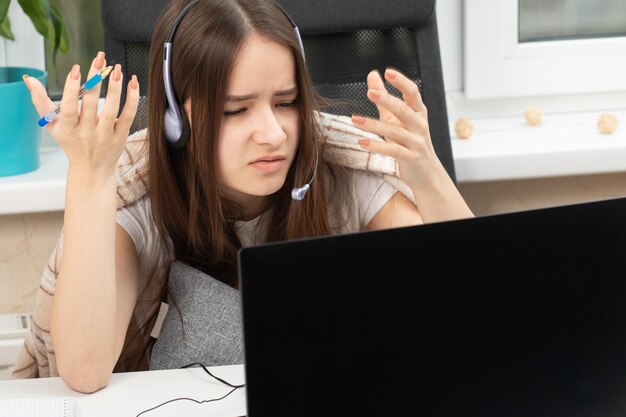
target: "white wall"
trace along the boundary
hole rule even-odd
[[[463,88],[463,0],[438,0],[436,7],[438,26],[444,81],[445,87],[447,92],[461,92]]]
[[[36,32],[31,21],[23,12],[17,1],[11,1],[8,14],[11,24],[11,28],[16,40],[12,41],[0,37],[0,65],[7,66],[26,66],[41,69],[45,69],[45,59],[43,38]]]

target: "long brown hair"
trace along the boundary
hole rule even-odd
[[[174,258],[187,263],[232,286],[237,284],[236,254],[241,245],[235,231],[234,222],[241,219],[241,207],[220,195],[218,178],[217,143],[229,79],[236,59],[246,39],[253,34],[279,43],[291,49],[295,61],[297,86],[299,91],[300,123],[298,150],[283,187],[268,198],[268,241],[273,241],[318,236],[330,234],[324,184],[324,169],[318,169],[315,181],[304,200],[295,202],[291,198],[291,189],[308,181],[315,170],[316,148],[321,154],[320,131],[315,114],[318,103],[295,33],[284,13],[273,0],[202,0],[186,14],[176,34],[172,48],[172,81],[179,103],[191,98],[191,133],[187,146],[177,151],[167,145],[163,130],[163,116],[167,105],[163,82],[162,60],[163,45],[172,28],[174,21],[189,0],[173,0],[159,19],[153,34],[150,53],[149,107],[149,169],[150,195],[155,221],[164,241],[172,250]]]

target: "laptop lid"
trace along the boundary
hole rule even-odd
[[[376,416],[387,415],[535,417],[551,416],[626,416],[626,199],[612,200],[365,233],[270,244],[241,250],[239,263],[244,332],[248,411],[249,417],[312,416]]]

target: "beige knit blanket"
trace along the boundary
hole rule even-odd
[[[12,378],[25,378],[58,376],[54,348],[50,332],[50,314],[63,248],[63,237],[62,233],[42,275],[31,322],[31,328],[12,373]],[[352,125],[351,118],[320,113],[321,124],[325,138],[322,159],[328,163],[378,173],[388,182],[411,200],[413,196],[409,187],[399,179],[397,162],[392,158],[364,150],[356,142],[358,138],[364,137],[375,140],[381,140],[378,136],[362,131]],[[117,207],[122,207],[133,202],[146,194],[148,187],[146,144],[147,133],[145,129],[135,133],[128,138],[126,148],[117,164]],[[137,306],[133,314],[134,323],[143,323],[146,319],[145,315],[153,313],[154,309],[141,308]],[[116,370],[129,370],[128,367],[119,366],[121,361],[133,355],[125,350],[146,351],[133,347],[125,346]],[[141,342],[146,346],[149,340],[146,336]],[[146,284],[140,282],[139,287],[144,289]],[[147,358],[143,363],[147,365]]]

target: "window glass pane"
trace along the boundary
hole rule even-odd
[[[560,40],[606,37],[626,36],[626,0],[519,0],[519,42],[526,42]]]
[[[48,81],[48,89],[50,97],[54,99],[60,98],[67,74],[75,63],[80,64],[83,81],[97,52],[104,49],[104,38],[102,25],[100,0],[57,0],[56,3],[67,26],[70,38],[70,51],[66,54],[58,52],[56,62],[56,72],[52,62],[52,49],[46,42],[46,67],[49,74]]]

